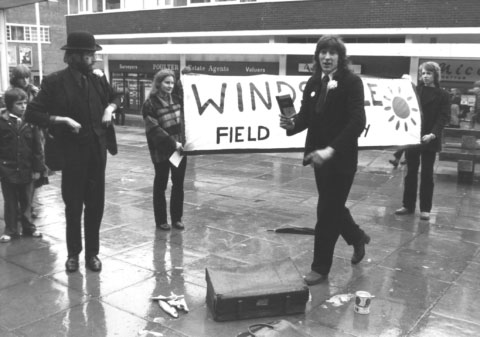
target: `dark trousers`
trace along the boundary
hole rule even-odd
[[[18,227],[18,220],[19,216],[18,212],[20,212],[20,216],[23,234],[31,234],[36,230],[36,226],[31,221],[30,197],[33,190],[33,182],[21,184],[13,183],[1,180],[1,185],[4,201],[4,214],[5,228],[4,233],[7,235],[14,236],[19,234]]]
[[[312,270],[324,275],[328,274],[332,265],[335,246],[339,236],[342,236],[348,245],[352,245],[360,241],[363,237],[364,233],[353,219],[348,209],[345,205],[352,185],[355,174],[321,174],[319,170],[315,169],[315,176],[319,196],[317,207],[317,221],[315,229],[314,248],[314,256],[311,268]]]
[[[436,152],[429,150],[423,150],[416,148],[406,150],[405,157],[407,161],[407,173],[404,180],[403,206],[408,209],[414,211],[416,206],[418,182],[418,172],[421,163],[421,176],[419,198],[420,196],[420,212],[430,212],[432,207],[433,192],[434,188],[433,172],[436,156]]]
[[[79,255],[82,250],[82,234],[81,227],[82,211],[84,215],[84,227],[85,257],[98,255],[99,251],[99,232],[104,210],[105,188],[105,175],[106,155],[105,150],[101,150],[99,146],[95,144],[88,145],[78,146],[66,155],[65,166],[62,172],[62,196],[65,204],[66,226],[66,236],[68,256],[72,256]]]
[[[156,225],[167,223],[167,210],[165,193],[167,186],[170,171],[172,184],[170,203],[170,214],[172,222],[181,221],[183,214],[184,191],[183,188],[185,174],[187,162],[187,157],[184,157],[178,167],[173,166],[169,161],[158,163],[154,163],[155,173],[153,192],[153,206]]]

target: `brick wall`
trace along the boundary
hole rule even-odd
[[[48,74],[57,70],[62,69],[65,65],[63,61],[63,53],[60,49],[66,42],[66,22],[65,17],[67,13],[67,0],[60,0],[57,2],[45,2],[39,3],[40,21],[40,25],[50,26],[50,38],[51,42],[48,44],[42,43],[42,63],[44,75]],[[17,7],[6,10],[6,19],[8,24],[25,24],[36,25],[35,9],[35,5],[27,5],[25,6]],[[8,45],[25,46],[31,46],[33,51],[33,66],[31,67],[34,72],[38,72],[38,58],[37,43],[32,43],[28,42],[18,43],[9,42]]]
[[[302,29],[341,28],[392,28],[415,27],[480,27],[480,1],[476,0],[316,0],[314,1],[304,1],[257,3],[252,3],[198,7],[181,7],[168,9],[73,16],[67,17],[67,30],[72,31],[87,27],[96,34],[130,33],[215,31]]]

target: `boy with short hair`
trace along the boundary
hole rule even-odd
[[[29,192],[33,187],[34,180],[39,178],[41,172],[45,170],[44,158],[41,143],[39,129],[27,123],[22,119],[27,105],[27,94],[22,89],[13,88],[5,91],[4,98],[6,109],[0,110],[0,179],[4,201],[4,212],[5,228],[4,233],[0,238],[1,243],[9,242],[11,239],[19,236],[17,221],[18,217],[17,213],[20,208],[21,215],[22,235],[37,238],[43,237],[31,220],[31,216],[27,211],[29,200]]]

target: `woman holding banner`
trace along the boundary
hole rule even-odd
[[[167,223],[167,211],[165,193],[170,172],[172,184],[170,203],[170,214],[173,227],[181,230],[185,229],[182,220],[183,212],[184,192],[183,188],[187,159],[183,154],[181,114],[183,113],[183,105],[179,97],[172,93],[175,85],[175,77],[174,72],[168,69],[163,69],[156,73],[149,96],[142,106],[142,113],[145,124],[146,136],[151,157],[155,170],[155,174],[153,190],[153,204],[156,227],[163,230],[170,230],[171,226]]]
[[[433,170],[437,152],[441,151],[441,137],[444,126],[448,121],[450,117],[450,98],[449,93],[439,88],[439,84],[441,76],[441,68],[436,62],[424,62],[419,67],[419,73],[420,83],[417,89],[417,92],[422,110],[421,140],[422,144],[420,146],[407,149],[405,153],[405,157],[407,162],[407,172],[404,181],[403,206],[395,211],[395,214],[400,215],[412,214],[415,210],[417,196],[418,174],[419,168],[421,163],[421,176],[419,196],[420,198],[420,218],[423,220],[429,220],[431,211],[434,186],[433,175]]]
[[[358,138],[364,130],[366,121],[364,106],[364,90],[362,80],[348,69],[345,45],[339,37],[327,35],[319,38],[314,55],[314,73],[308,81],[304,89],[302,103],[299,113],[292,118],[280,116],[280,126],[287,130],[287,135],[293,135],[307,129],[304,165],[313,165],[319,197],[317,207],[317,222],[315,227],[314,254],[310,272],[305,277],[306,284],[313,285],[326,280],[333,262],[333,254],[338,237],[341,235],[349,245],[353,245],[354,251],[351,260],[352,264],[357,264],[365,257],[365,245],[370,242],[370,238],[355,222],[346,206],[346,202],[357,170],[358,148]]]

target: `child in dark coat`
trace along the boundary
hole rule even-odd
[[[5,228],[4,233],[0,238],[0,242],[5,243],[20,235],[17,223],[19,209],[21,214],[22,235],[37,238],[43,237],[31,220],[31,215],[28,210],[29,196],[33,187],[34,180],[40,178],[40,173],[45,170],[44,160],[39,129],[25,122],[23,118],[27,103],[27,94],[22,89],[13,88],[6,91],[4,95],[6,109],[0,110],[0,178],[4,202],[4,212]]]

